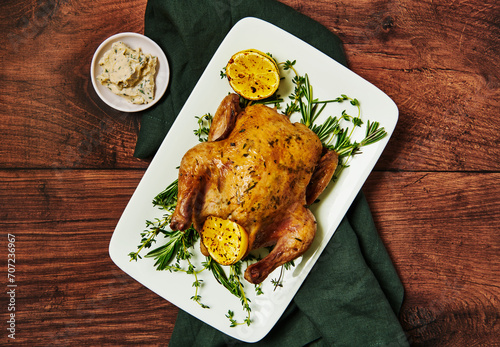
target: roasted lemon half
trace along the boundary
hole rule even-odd
[[[209,216],[204,223],[202,231],[202,241],[212,258],[221,265],[231,265],[242,259],[246,252],[248,247],[248,236],[246,231],[238,224],[232,221],[213,216]]]
[[[248,49],[236,53],[232,56],[226,66],[226,75],[230,85],[235,92],[244,98],[250,100],[259,100],[267,98],[273,95],[279,87],[280,79],[279,67],[273,58],[266,54],[256,49]]]

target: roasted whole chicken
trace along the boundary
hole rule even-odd
[[[317,135],[303,124],[291,122],[288,117],[267,106],[257,104],[241,109],[238,94],[231,94],[224,98],[213,118],[207,142],[201,143],[192,148],[184,155],[179,169],[178,186],[178,202],[171,221],[171,230],[184,230],[192,226],[201,233],[204,222],[210,215],[231,220],[242,226],[248,234],[248,252],[263,247],[274,246],[267,256],[246,268],[245,279],[254,284],[262,282],[274,269],[300,256],[310,247],[316,232],[316,220],[308,206],[313,203],[330,182],[338,162],[338,158],[335,152],[324,149]],[[204,255],[209,255],[202,242],[201,250]]]

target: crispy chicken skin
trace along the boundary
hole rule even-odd
[[[246,280],[256,284],[261,282],[276,268],[302,255],[310,247],[316,232],[316,221],[307,206],[314,201],[330,181],[337,164],[337,155],[330,151],[325,153],[318,136],[300,122],[292,124],[287,117],[264,105],[255,105],[240,109],[238,95],[230,94],[223,100],[214,117],[207,142],[199,144],[188,151],[182,159],[179,171],[178,192],[178,202],[171,221],[171,230],[185,230],[193,224],[196,230],[200,232],[207,217],[211,215],[235,221],[245,229],[249,237],[249,251],[274,244],[272,251],[263,259],[249,266],[245,273]],[[209,255],[202,243],[202,254]]]

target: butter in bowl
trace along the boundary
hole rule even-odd
[[[136,112],[144,110],[155,104],[165,93],[169,80],[169,65],[164,52],[155,42],[143,35],[129,32],[113,35],[104,41],[98,48],[93,57],[91,65],[91,77],[94,88],[99,97],[109,106],[117,110],[125,112]]]

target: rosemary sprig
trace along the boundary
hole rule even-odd
[[[361,141],[361,145],[363,146],[372,144],[380,140],[386,136],[387,134],[384,128],[379,128],[380,123],[376,122],[370,122],[368,119],[365,138]]]
[[[245,318],[243,323],[238,323],[234,318],[234,313],[230,309],[226,317],[231,321],[231,327],[233,327],[243,324],[251,325],[251,319],[250,315],[251,311],[250,302],[245,293],[244,286],[240,280],[241,272],[241,262],[231,265],[229,275],[228,277],[221,265],[214,261],[211,257],[207,257],[203,265],[207,269],[211,271],[217,281],[221,284],[231,293],[240,299],[243,308],[247,313],[247,317]]]
[[[207,269],[212,272],[213,275],[217,282],[222,285],[227,289],[233,294],[237,296],[237,292],[234,287],[229,281],[224,270],[223,269],[220,264],[219,264],[214,260],[210,257],[206,257],[206,260],[202,264],[205,269]]]
[[[183,236],[183,232],[179,231],[171,232],[166,230],[165,235],[168,239],[166,244],[155,249],[146,254],[145,258],[154,258],[156,261],[154,265],[157,270],[164,270],[169,263],[172,258],[174,254],[177,254],[179,245],[183,244],[180,241]]]
[[[377,142],[387,135],[384,128],[378,128],[378,122],[370,123],[368,120],[367,132],[365,138],[360,143],[354,142],[351,139],[355,129],[363,124],[361,117],[361,107],[358,99],[342,94],[334,99],[326,100],[318,100],[313,97],[313,89],[310,83],[308,75],[301,77],[293,67],[295,61],[291,62],[287,60],[283,65],[287,69],[293,69],[295,75],[292,79],[292,83],[295,85],[294,92],[290,95],[291,103],[286,106],[285,115],[290,116],[296,112],[301,112],[301,117],[300,122],[308,127],[317,134],[324,146],[337,152],[341,161],[339,166],[347,166],[343,158],[352,156],[359,153],[361,147]],[[330,116],[320,125],[316,124],[318,117],[324,110],[327,104],[332,103],[341,103],[345,101],[349,101],[349,103],[357,108],[357,116],[351,116],[344,110],[339,118]],[[348,127],[343,129],[340,124],[341,119],[342,120],[352,123],[353,126],[350,132]],[[336,137],[336,142],[334,146],[330,144]]]
[[[199,236],[196,230],[192,227],[184,231],[170,231],[165,233],[168,240],[166,244],[155,249],[146,254],[145,258],[154,258],[156,261],[154,265],[158,271],[167,270],[171,272],[177,272],[181,271],[194,276],[193,286],[195,289],[195,294],[190,298],[196,302],[203,308],[210,308],[201,302],[201,297],[199,294],[199,290],[202,284],[202,280],[198,279],[198,274],[204,270],[196,271],[194,266],[191,261],[192,254],[189,250],[193,247]],[[180,262],[185,260],[188,264],[187,270],[182,268]],[[175,265],[170,265],[175,255],[176,261]]]
[[[172,212],[175,208],[177,203],[178,187],[178,179],[175,179],[171,184],[156,196],[154,197],[152,202],[154,206],[167,211]]]
[[[178,260],[189,260],[191,257],[191,253],[187,250],[192,247],[198,238],[198,234],[194,228],[190,228],[185,231],[168,231],[164,232],[165,236],[168,240],[166,244],[159,247],[151,251],[144,256],[147,258],[154,258],[156,261],[154,265],[158,271],[167,269],[172,259],[176,256]]]
[[[351,142],[349,135],[347,137],[348,129],[344,129],[337,139],[337,143],[334,149],[339,156],[339,164],[333,176],[332,180],[336,181],[345,168],[349,167],[348,162],[355,155],[361,153],[361,147],[372,144],[384,138],[388,134],[383,127],[379,128],[380,124],[377,122],[373,122],[367,121],[367,126],[365,138],[359,142]]]
[[[301,87],[302,91],[301,95],[305,98],[305,102],[302,101],[302,98],[299,99],[300,110],[302,118],[301,118],[300,122],[310,128],[313,127],[316,120],[325,108],[327,103],[323,101],[322,106],[318,111],[318,105],[321,103],[317,101],[319,100],[313,98],[313,89],[310,83],[307,73],[304,78],[304,82]]]
[[[342,130],[340,127],[339,120],[335,117],[329,116],[323,124],[319,125],[313,124],[311,130],[317,134],[319,138],[322,143],[328,143],[328,139],[335,135],[339,134]]]

